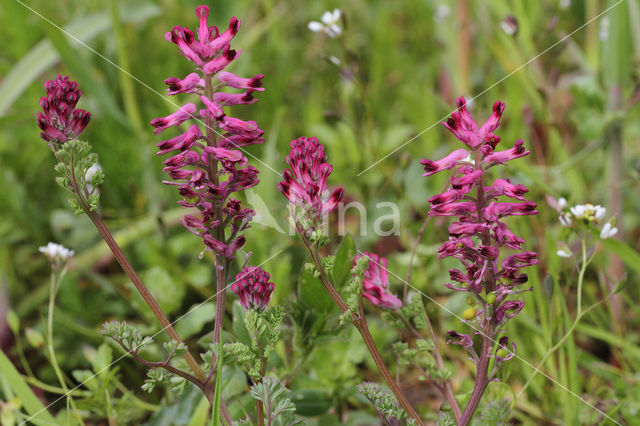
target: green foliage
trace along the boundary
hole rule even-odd
[[[270,377],[266,377],[259,383],[254,384],[251,388],[251,396],[255,399],[263,402],[264,406],[265,423],[269,425],[280,426],[284,426],[302,424],[302,420],[295,414],[296,408],[289,398],[290,391],[278,380]]]
[[[511,411],[509,402],[505,400],[492,400],[481,410],[479,425],[485,426],[505,426],[511,423],[509,422]]]
[[[364,273],[368,267],[369,259],[365,256],[361,256],[355,263],[351,269],[352,276],[345,288],[344,292],[347,296],[343,298],[349,309],[340,315],[340,322],[346,322],[351,321],[352,317],[356,317],[360,315],[360,309],[363,280]]]
[[[446,412],[441,411],[438,413],[437,426],[455,426],[458,424],[455,420],[450,414]]]
[[[103,328],[101,332],[104,336],[108,337],[122,344],[127,348],[135,352],[139,351],[144,347],[153,343],[153,339],[148,336],[143,337],[138,329],[130,325],[126,322],[111,321],[103,324]]]
[[[375,409],[378,414],[385,423],[396,424],[415,425],[415,421],[413,419],[409,419],[406,413],[402,408],[398,406],[394,396],[389,392],[384,390],[378,383],[364,382],[358,385],[358,391],[368,399]]]
[[[244,311],[243,320],[244,327],[248,334],[250,341],[246,343],[237,342],[229,343],[224,345],[224,351],[239,363],[245,366],[253,380],[257,381],[262,378],[261,369],[268,360],[271,355],[280,336],[280,326],[284,317],[284,311],[282,307],[277,305],[273,305],[262,311],[251,309]]]
[[[91,147],[87,142],[79,140],[69,140],[68,142],[54,146],[54,152],[58,161],[55,169],[59,176],[56,178],[56,182],[70,193],[74,195],[74,198],[69,200],[76,214],[83,214],[85,204],[90,211],[94,211],[98,209],[99,195],[98,187],[104,182],[104,174],[100,169],[90,174],[89,171],[97,162],[98,158],[97,154],[93,153]]]

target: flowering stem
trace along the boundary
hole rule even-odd
[[[215,262],[216,272],[216,295],[216,313],[215,317],[213,341],[214,345],[220,341],[223,326],[226,294],[226,274],[229,264],[228,260],[221,256],[216,256]],[[217,141],[216,134],[213,127],[213,118],[208,115],[205,117],[206,135],[206,140],[207,146],[213,147],[217,147]],[[211,153],[207,154],[208,162],[208,171],[209,179],[216,185],[218,185],[218,162]],[[204,74],[205,88],[205,96],[211,100],[213,97],[212,75]],[[220,224],[215,229],[215,233],[214,237],[219,241],[224,241],[224,227]],[[222,220],[222,203],[218,202],[215,206],[214,215],[214,220]]]
[[[582,264],[579,270],[577,292],[577,306],[576,317],[563,336],[555,345],[549,347],[549,348],[543,356],[533,372],[529,377],[519,392],[518,397],[523,394],[523,393],[540,370],[540,369],[550,355],[560,348],[569,337],[570,337],[584,315],[604,301],[596,303],[583,311],[582,308],[582,291],[585,273],[588,266],[598,250],[595,250],[593,255],[587,259],[586,236],[582,239]],[[606,298],[612,297],[613,293]]]
[[[449,380],[444,380],[442,384],[434,380],[434,383],[438,389],[443,395],[449,404],[457,421],[459,420],[462,414],[459,406],[454,394]],[[444,362],[440,350],[439,342],[427,314],[425,312],[425,321],[433,342],[434,348],[432,352],[435,356],[434,356],[438,369],[444,369]],[[411,325],[404,317],[393,311],[393,315],[405,325],[406,329],[410,331],[418,339],[423,339],[422,334]],[[426,377],[429,374],[425,371],[424,373]]]
[[[359,315],[352,314],[352,322],[360,333],[377,367],[400,404],[410,417],[411,417],[420,425],[424,424],[417,413],[400,388],[391,375],[384,362],[370,333],[363,308],[361,303],[359,310]],[[343,313],[351,310],[346,303],[338,293],[328,278],[316,246],[308,241],[303,230],[297,229],[312,258],[314,265],[320,273],[320,280],[326,290]]]
[[[59,275],[57,279],[55,271],[51,272],[49,301],[47,321],[47,347],[49,354],[50,362],[53,368],[57,378],[65,394],[75,416],[80,424],[85,424],[77,411],[77,408],[68,388],[63,374],[57,362],[53,341],[53,315],[55,304],[56,295],[58,288],[66,269],[66,265]]]
[[[493,347],[494,321],[485,314],[485,324],[482,339],[481,349],[476,371],[476,378],[471,397],[465,409],[459,422],[460,425],[467,425],[471,420],[478,406],[484,392],[489,382],[488,369],[490,361],[490,357]],[[476,205],[479,224],[484,222],[484,209],[486,202],[484,188],[483,175],[481,174],[478,179]],[[495,276],[492,268],[489,267],[484,278],[485,288],[487,293],[494,290],[495,286]],[[475,170],[482,170],[482,154],[478,149],[474,149],[473,154],[475,162]],[[490,238],[488,229],[479,234],[483,244],[490,245]],[[484,307],[485,311],[491,308],[485,304]]]
[[[123,270],[133,283],[137,290],[156,317],[170,338],[179,343],[183,343],[181,339],[164,313],[153,296],[141,280],[116,242],[104,223],[100,215],[81,204],[86,213],[92,221],[100,234],[110,249]],[[189,366],[193,371],[198,379],[202,381],[205,377],[196,360],[190,352],[186,352],[185,358]]]
[[[482,338],[482,343],[480,357],[477,366],[476,378],[471,397],[459,422],[459,426],[465,426],[469,424],[477,408],[485,390],[489,382],[488,373],[488,369],[490,361],[490,357],[493,347],[493,337],[483,333]]]

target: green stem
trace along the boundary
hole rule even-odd
[[[584,311],[582,309],[582,293],[585,271],[595,255],[596,249],[591,257],[587,258],[586,235],[582,240],[581,246],[582,248],[582,264],[580,268],[578,276],[577,297],[577,308],[576,317],[563,336],[557,343],[549,348],[540,361],[519,392],[518,397],[522,395],[533,379],[540,370],[549,356],[554,352],[559,349],[576,328],[584,315],[600,303],[595,304]]]
[[[47,347],[51,364],[62,389],[63,390],[68,402],[71,406],[73,414],[81,425],[84,425],[82,418],[79,414],[73,398],[69,393],[69,389],[66,383],[66,379],[57,362],[53,341],[53,315],[57,290],[64,274],[65,270],[63,269],[58,277],[56,277],[56,273],[52,269],[50,281],[50,291],[47,321]]]

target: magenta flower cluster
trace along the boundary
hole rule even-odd
[[[537,214],[536,203],[525,200],[526,186],[513,184],[507,179],[498,178],[490,185],[486,185],[488,169],[528,154],[519,139],[512,148],[502,151],[496,151],[500,138],[494,134],[505,107],[504,103],[496,102],[493,106],[493,113],[484,125],[478,127],[467,111],[464,98],[457,100],[457,109],[443,125],[466,145],[466,149],[459,149],[437,161],[425,159],[421,160],[426,176],[445,170],[454,169],[449,190],[428,199],[431,205],[429,216],[454,216],[458,219],[449,225],[449,239],[439,248],[439,258],[452,257],[459,259],[465,270],[453,269],[449,271],[452,283],[446,284],[447,288],[470,293],[483,307],[476,318],[485,331],[495,329],[514,316],[523,308],[524,301],[507,299],[511,296],[532,289],[519,290],[520,286],[528,281],[527,274],[522,272],[522,268],[539,263],[535,252],[523,250],[524,240],[510,231],[503,219],[509,216]],[[471,339],[454,331],[449,333],[455,342],[470,348]],[[504,248],[517,251],[505,257],[500,256]],[[515,201],[503,201],[504,197]]]
[[[37,112],[37,119],[38,125],[42,131],[41,138],[50,143],[64,143],[68,140],[77,138],[84,130],[88,124],[91,118],[90,112],[75,108],[83,92],[77,89],[77,82],[72,81],[66,76],[58,75],[56,80],[47,81],[44,85],[47,95],[41,98],[39,103],[44,112]]]
[[[227,29],[221,34],[216,26],[208,26],[207,21],[209,10],[208,6],[199,6],[195,11],[201,22],[196,35],[188,28],[177,26],[165,35],[166,39],[177,45],[182,55],[196,65],[196,72],[192,72],[183,79],[169,78],[165,80],[169,95],[184,94],[197,94],[201,102],[200,108],[193,103],[186,103],[174,113],[151,121],[155,135],[192,119],[205,125],[205,134],[197,124],[193,124],[182,134],[158,143],[158,155],[172,153],[172,157],[166,159],[164,170],[172,180],[164,183],[177,186],[184,199],[178,203],[187,208],[196,207],[200,212],[200,216],[186,215],[183,220],[184,227],[203,239],[205,246],[217,255],[231,260],[236,250],[244,245],[245,239],[241,232],[246,229],[254,214],[252,210],[243,208],[238,200],[229,197],[232,193],[254,187],[258,182],[258,170],[250,165],[240,149],[245,146],[264,143],[263,132],[254,121],[244,121],[226,114],[224,107],[258,102],[253,97],[254,91],[263,91],[261,79],[264,75],[257,75],[251,78],[242,78],[223,70],[233,61],[239,57],[240,51],[232,50],[229,45],[240,27],[240,21],[232,17]],[[239,94],[219,91],[223,87],[243,90]]]
[[[355,257],[353,262],[354,266],[359,258],[364,257],[369,259],[368,265],[363,277],[362,296],[367,299],[373,304],[381,308],[390,309],[399,309],[402,305],[402,301],[389,292],[389,281],[387,269],[387,259],[374,253],[363,252]]]
[[[283,180],[279,183],[278,188],[289,201],[295,219],[299,225],[307,219],[310,223],[303,224],[305,231],[310,231],[316,228],[328,214],[336,208],[343,195],[343,188],[337,188],[332,192],[328,190],[327,179],[332,171],[332,166],[327,163],[324,147],[315,137],[301,137],[290,142],[291,149],[285,160],[289,166],[283,173]],[[299,216],[304,213],[304,219]]]
[[[270,301],[270,297],[274,289],[274,284],[269,281],[271,275],[259,267],[253,266],[246,266],[236,275],[235,280],[231,287],[233,292],[237,295],[242,306],[246,309],[253,309],[264,310]]]

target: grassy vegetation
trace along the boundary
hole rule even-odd
[[[640,416],[640,197],[640,114],[639,110],[640,4],[637,0],[511,1],[359,0],[337,1],[221,0],[211,4],[213,21],[222,28],[235,15],[243,25],[232,46],[243,53],[232,71],[239,75],[265,74],[257,105],[233,107],[239,118],[256,120],[265,132],[266,144],[249,148],[251,164],[260,169],[260,184],[246,196],[261,216],[247,233],[246,251],[270,273],[276,288],[272,301],[302,311],[305,305],[291,306],[299,297],[305,253],[298,239],[275,228],[288,229],[286,201],[277,190],[290,140],[302,135],[319,137],[334,168],[330,184],[344,186],[345,199],[366,205],[368,232],[361,236],[357,214],[352,211],[346,225],[360,250],[375,251],[389,258],[389,269],[400,278],[406,276],[411,252],[429,207],[426,201],[446,184],[446,176],[422,177],[421,158],[440,158],[457,147],[457,141],[437,123],[450,114],[457,96],[473,99],[470,110],[480,122],[498,99],[507,105],[499,135],[508,147],[520,137],[533,154],[510,165],[510,179],[527,185],[541,215],[509,223],[540,256],[541,265],[528,271],[534,291],[524,295],[525,309],[507,328],[519,350],[484,400],[505,398],[512,404],[511,419],[522,424],[616,424],[601,413],[622,424],[634,424]],[[164,78],[183,77],[193,70],[163,36],[174,24],[196,28],[195,2],[94,0],[49,2],[6,0],[0,8],[0,190],[0,318],[1,366],[11,360],[18,370],[0,368],[0,401],[20,400],[21,410],[0,404],[0,413],[14,413],[19,423],[38,410],[39,402],[23,383],[27,383],[46,406],[62,391],[46,352],[32,337],[45,334],[50,267],[37,248],[53,240],[77,251],[58,293],[54,320],[56,360],[74,387],[95,372],[102,371],[74,392],[76,404],[95,424],[206,424],[208,404],[191,388],[179,396],[167,388],[148,395],[140,389],[146,372],[99,333],[103,321],[125,319],[150,335],[160,329],[86,216],[74,216],[55,180],[52,154],[40,137],[35,118],[43,82],[62,72],[78,82],[83,94],[81,106],[95,116],[83,135],[98,154],[107,179],[101,189],[101,214],[132,262],[172,321],[213,295],[216,274],[207,258],[199,259],[203,243],[182,228],[176,191],[162,184],[162,159],[154,154],[157,141],[148,122],[175,109],[165,95]],[[338,336],[318,334],[305,342],[287,319],[269,369],[288,382],[299,414],[313,424],[370,424],[378,418],[355,388],[362,380],[381,381],[356,332],[347,328]],[[540,373],[522,389],[545,353],[569,331],[578,311],[578,273],[571,260],[556,256],[558,241],[566,242],[580,256],[580,239],[561,226],[553,202],[563,196],[570,204],[599,203],[616,216],[620,237],[595,246],[598,251],[581,279],[582,309],[607,299],[589,311],[557,350],[548,355]],[[418,244],[410,284],[439,303],[424,301],[438,334],[462,327],[457,317],[466,307],[464,297],[447,289],[449,262],[437,261],[437,248],[447,237],[446,220],[431,220]],[[435,421],[442,400],[413,370],[395,365],[390,346],[402,336],[370,308],[372,333],[385,358],[404,377],[403,386],[424,417]],[[180,334],[192,344],[210,340],[216,299],[175,323]],[[454,389],[462,402],[473,386],[474,368],[458,347],[443,345]],[[244,372],[229,363],[221,387],[233,413],[240,416],[251,401]],[[307,23],[338,6],[345,16],[343,35],[335,40],[307,30]],[[380,237],[371,231],[376,218],[389,212],[376,204],[387,201],[397,204],[402,218],[399,237]],[[237,333],[238,306],[230,295],[225,333]],[[62,398],[49,409],[63,425],[70,410]],[[510,36],[500,25],[507,14],[517,19],[517,32]],[[402,294],[403,283],[392,275],[393,292]],[[238,256],[233,275],[243,266],[244,256]],[[338,246],[342,237],[333,234],[330,249]],[[152,347],[150,357],[160,359],[160,348]],[[608,297],[621,281],[624,286],[614,297]],[[2,322],[10,309],[10,323]]]

